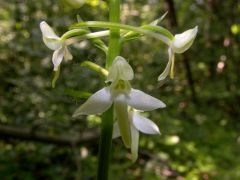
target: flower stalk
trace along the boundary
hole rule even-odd
[[[101,134],[99,146],[99,153],[98,166],[97,179],[100,180],[108,180],[109,165],[110,159],[110,155],[112,143],[113,123],[114,114],[113,113],[113,106],[107,110],[107,111],[103,113],[102,118],[101,130]],[[120,29],[117,27],[115,27],[110,29],[110,36],[107,55],[106,60],[106,67],[107,71],[108,69],[112,64],[113,60],[120,52],[120,45],[119,41],[120,37]],[[117,23],[121,22],[120,21],[120,0],[109,0],[109,9],[110,7],[109,18],[110,22]]]

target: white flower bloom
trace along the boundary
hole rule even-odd
[[[131,139],[130,128],[128,113],[128,106],[138,110],[144,111],[148,111],[153,110],[159,108],[164,108],[166,105],[161,101],[139,90],[133,89],[128,81],[132,79],[134,75],[131,66],[127,63],[125,59],[119,56],[114,59],[113,64],[109,70],[109,74],[107,80],[113,83],[109,87],[105,87],[95,93],[82,105],[76,110],[73,116],[74,117],[81,115],[85,115],[96,114],[101,113],[105,111],[114,103],[114,110],[117,121],[119,127],[119,131],[126,147],[131,147]]]
[[[59,66],[63,59],[63,58],[66,60],[71,60],[72,58],[72,56],[64,42],[65,41],[62,41],[60,37],[56,35],[56,34],[50,26],[44,21],[43,20],[40,24],[40,27],[45,45],[52,50],[54,50],[53,57],[52,55],[52,60],[54,67],[54,71],[57,71]]]
[[[145,134],[149,134],[153,135],[156,134],[160,134],[160,132],[158,126],[153,122],[147,118],[146,118],[142,116],[135,110],[131,111],[128,113],[129,117],[130,128],[131,138],[131,148],[132,158],[133,162],[137,160],[138,154],[139,133],[139,131]],[[117,137],[121,136],[118,124],[116,122],[114,125],[113,134],[113,138],[117,138]]]
[[[159,82],[160,81],[166,78],[169,73],[170,72],[170,77],[173,78],[174,59],[174,53],[182,53],[189,49],[193,42],[196,37],[198,30],[198,26],[194,27],[196,28],[190,29],[180,34],[176,34],[173,39],[168,50],[169,58],[168,64],[163,72],[158,78]],[[170,71],[171,70],[171,73]]]

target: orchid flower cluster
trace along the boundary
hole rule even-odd
[[[142,112],[147,111],[151,111],[160,108],[166,107],[166,105],[160,100],[147,94],[142,91],[132,88],[130,81],[134,79],[134,71],[127,61],[122,56],[116,56],[112,64],[109,68],[108,71],[102,68],[105,72],[106,78],[106,86],[95,93],[83,104],[77,109],[73,115],[73,117],[77,117],[81,115],[85,115],[100,114],[104,112],[113,105],[114,109],[114,118],[115,120],[112,139],[121,136],[123,142],[126,147],[131,149],[133,162],[137,159],[138,155],[139,132],[147,134],[160,134],[158,126],[151,120],[141,115]],[[109,28],[116,27],[124,30],[120,33],[125,35],[128,33],[136,30],[137,35],[143,34],[158,38],[164,42],[169,46],[168,51],[169,59],[164,71],[159,75],[158,80],[160,81],[165,79],[170,73],[170,77],[173,78],[174,58],[174,54],[182,53],[189,49],[195,38],[198,30],[197,26],[180,34],[166,36],[170,33],[162,27],[159,31],[159,27],[155,24],[150,24],[151,28],[146,29],[132,27],[127,25],[103,23],[94,21],[93,22],[78,24],[80,28],[69,31],[67,37],[71,38],[77,36],[88,38],[89,37],[97,38],[109,35],[109,31],[99,32],[95,33],[85,32],[89,34],[84,34],[81,28],[84,27],[104,27]],[[59,66],[63,59],[68,60],[73,58],[67,47],[67,38],[59,37],[47,23],[43,21],[40,23],[40,27],[45,45],[52,50],[54,50],[52,60],[54,66],[53,70],[58,72]]]

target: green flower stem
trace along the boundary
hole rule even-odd
[[[99,144],[98,161],[98,165],[97,180],[108,180],[108,173],[109,169],[110,157],[112,142],[113,121],[113,106],[111,106],[107,111],[102,114],[101,133],[100,141]]]
[[[111,65],[113,61],[114,58],[118,55],[119,55],[120,51],[120,40],[119,42],[120,36],[120,28],[118,27],[111,27],[110,30],[110,35],[109,44],[109,48],[108,46],[109,51],[107,55],[106,64],[106,69],[108,69]],[[120,0],[110,0],[109,3],[110,10],[109,15],[109,19],[110,23],[120,23]]]
[[[108,73],[108,71],[104,68],[103,68],[100,66],[90,61],[83,61],[85,62],[81,63],[81,66],[85,66],[97,72],[105,77],[107,77]]]
[[[136,27],[128,25],[116,23],[110,22],[92,21],[86,21],[88,22],[84,22],[78,23],[72,26],[74,28],[88,27],[105,28],[117,28],[126,30],[131,31],[133,31],[142,34],[155,38],[162,41],[163,42],[168,45],[170,45],[171,41],[172,38],[173,40],[173,36],[168,33],[161,34],[163,29],[160,30],[154,29],[155,32],[152,32],[152,28],[149,28],[151,27],[145,25],[144,27]]]
[[[100,180],[108,180],[108,173],[109,169],[110,157],[112,143],[113,121],[114,116],[113,113],[113,105],[111,108],[102,115],[101,134],[100,142],[99,147],[99,153],[98,170],[97,179]],[[110,30],[110,36],[108,48],[108,51],[106,59],[106,70],[110,67],[112,63],[114,58],[120,53],[120,41],[119,43],[120,35],[120,31],[119,27],[111,27]],[[109,18],[110,22],[119,23],[120,21],[120,0],[109,0],[109,9],[110,7]]]

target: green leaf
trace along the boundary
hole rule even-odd
[[[107,54],[108,50],[108,48],[104,42],[99,38],[93,38],[95,39],[90,39],[91,41],[94,45],[95,46],[100,49],[106,54]]]
[[[128,32],[123,35],[125,37],[122,40],[122,42],[125,42],[131,40],[137,39],[141,37],[142,36],[143,36],[142,34],[135,32],[132,31]],[[168,13],[168,11],[165,13],[159,18],[150,23],[151,24],[141,26],[141,28],[146,28],[147,30],[149,25],[150,26],[157,26],[165,17]],[[170,32],[164,32],[162,33],[167,34],[167,36],[171,37],[171,36],[173,37]],[[161,28],[164,28],[160,26],[158,26]],[[149,29],[150,31],[151,29],[151,28]],[[159,30],[158,30],[159,32],[161,31]],[[167,31],[165,28],[164,29]]]
[[[105,77],[109,76],[108,75],[108,71],[104,68],[90,61],[85,61],[81,63],[81,66],[85,66],[91,69],[104,76]]]
[[[74,97],[81,98],[85,99],[91,96],[92,94],[88,92],[75,90],[73,89],[68,89],[68,88],[64,90],[64,93],[70,96]]]
[[[166,12],[159,18],[150,23],[150,25],[154,25],[157,26],[165,17],[168,13],[168,11]]]
[[[121,40],[122,44],[124,42],[126,42],[130,40],[134,40],[139,38],[143,36],[143,35],[137,32],[129,31],[131,32],[126,33]]]
[[[149,30],[155,33],[158,33],[164,36],[165,36],[171,40],[174,38],[174,37],[170,31],[169,31],[165,28],[160,26],[150,25],[145,25],[141,27],[144,29]]]
[[[142,29],[149,30],[155,33],[158,33],[170,39],[171,40],[175,37],[166,29],[160,26],[153,25],[149,24],[151,25],[145,25],[141,26]],[[143,34],[136,32],[131,31],[127,33],[123,36],[123,37],[121,41],[121,42],[125,42],[131,40],[137,39],[143,36]]]

